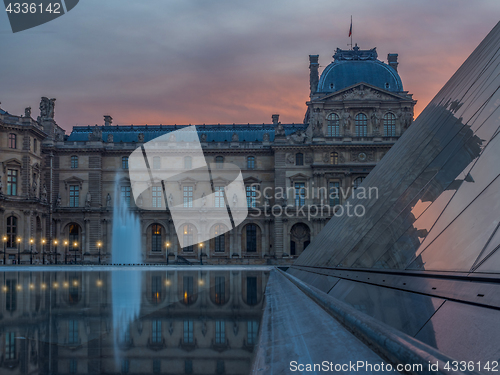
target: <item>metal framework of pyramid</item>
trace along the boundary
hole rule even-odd
[[[363,217],[334,217],[287,272],[365,313],[461,361],[499,361],[500,355],[500,102],[500,22],[481,43],[425,109],[409,129],[363,182],[362,188],[378,188],[378,198],[367,199],[351,198],[348,202],[353,205],[362,204],[367,210]]]

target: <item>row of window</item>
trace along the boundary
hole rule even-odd
[[[17,149],[17,135],[13,133],[10,133],[8,136],[8,147],[12,149]],[[33,152],[36,153],[38,152],[38,143],[37,139],[34,138],[33,141]]]
[[[329,163],[333,165],[337,165],[338,163],[339,157],[337,152],[331,152],[329,156]],[[302,153],[297,153],[295,156],[295,165],[302,166],[300,165],[304,165],[304,154]]]
[[[340,117],[336,113],[332,113],[327,116],[327,136],[333,137],[340,136]],[[384,136],[396,136],[396,117],[393,113],[387,112],[383,117]],[[367,116],[363,113],[358,113],[355,117],[355,135],[359,137],[363,137],[367,136]]]

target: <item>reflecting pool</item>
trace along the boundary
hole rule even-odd
[[[89,270],[67,267],[56,272],[38,270],[28,271],[10,270],[2,273],[2,287],[0,313],[0,346],[1,354],[0,373],[78,374],[249,374],[263,309],[265,287],[269,276],[269,268],[202,267],[168,268],[104,268]]]

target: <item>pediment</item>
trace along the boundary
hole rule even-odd
[[[3,162],[3,172],[6,173],[7,166],[8,167],[19,169],[22,167],[22,163],[18,160],[14,158],[12,158]]]
[[[75,176],[73,176],[63,180],[63,181],[65,185],[65,189],[69,188],[68,187],[68,185],[78,185],[81,190],[83,185],[84,180],[79,178]]]
[[[408,100],[408,98],[366,83],[362,82],[330,94],[318,99],[314,100],[314,102],[344,101],[356,100],[363,101],[367,100],[388,101],[399,100],[404,99]]]
[[[302,173],[298,173],[289,177],[291,181],[298,180],[306,180],[310,177]]]
[[[244,181],[245,185],[260,184],[262,181],[252,176],[245,178]]]

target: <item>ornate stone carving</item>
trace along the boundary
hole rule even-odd
[[[343,153],[339,153],[339,163],[345,163],[345,155]]]
[[[140,143],[144,142],[144,133],[139,133],[138,136],[138,142],[142,142]]]
[[[109,193],[108,192],[106,199],[106,207],[111,207],[111,197]]]
[[[44,183],[42,190],[41,197],[41,201],[45,203],[47,202],[47,189],[45,184]]]
[[[305,158],[305,162],[308,164],[312,164],[314,160],[313,159],[313,155],[311,154],[306,154]]]
[[[107,141],[108,143],[112,143],[114,142],[114,138],[113,134],[108,134],[107,137]]]
[[[328,153],[324,153],[323,156],[323,162],[325,163],[329,163],[330,161],[330,157]]]
[[[92,207],[91,206],[91,196],[90,192],[87,192],[85,203],[85,207],[88,208]]]
[[[352,128],[351,127],[351,121],[352,119],[350,114],[349,111],[345,110],[342,112],[341,121],[341,125],[344,130]]]
[[[40,110],[40,115],[41,119],[52,119],[54,118],[55,108],[55,103],[56,99],[54,98],[50,99],[46,97],[42,97],[41,100],[39,108]]]
[[[289,164],[294,164],[294,155],[289,153],[289,154],[286,155],[286,163]]]
[[[96,124],[92,130],[92,132],[93,133],[89,134],[89,141],[101,141],[102,139],[102,129]]]
[[[58,194],[55,204],[55,208],[57,208],[61,207],[61,196],[62,195]]]
[[[301,144],[305,142],[306,138],[307,138],[305,133],[303,131],[299,130],[298,131],[294,133],[290,136],[290,140],[292,143]]]
[[[280,121],[276,126],[275,129],[275,136],[285,136],[285,130]]]
[[[370,88],[366,88],[362,86],[361,86],[345,91],[342,96],[344,100],[360,100],[375,99],[377,100],[382,98],[382,96],[379,92],[374,90]]]
[[[207,135],[206,133],[202,133],[200,137],[200,141],[202,142],[206,142],[207,140]]]
[[[404,110],[403,114],[402,117],[403,115],[402,121],[403,119],[402,125],[403,129],[406,129],[412,124],[413,120],[413,111],[410,109],[406,107]]]
[[[269,142],[270,140],[270,134],[268,133],[264,133],[263,137],[263,141],[265,142]]]
[[[320,121],[316,120],[314,124],[313,122],[313,137],[317,137],[319,138],[324,137],[324,135]]]
[[[237,133],[233,133],[232,136],[232,142],[238,142],[239,140],[239,135]]]
[[[25,112],[24,117],[27,118],[31,118],[31,107],[27,107],[26,109],[25,107]]]
[[[169,207],[172,207],[174,202],[174,199],[172,194],[171,192],[168,198],[168,201]]]

